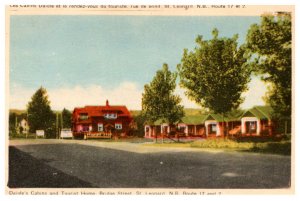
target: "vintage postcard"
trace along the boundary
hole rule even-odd
[[[295,185],[294,152],[294,75],[294,37],[295,13],[294,6],[212,5],[6,5],[6,194],[11,195],[196,195],[251,194],[293,194]]]

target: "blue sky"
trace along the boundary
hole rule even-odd
[[[11,99],[13,99],[13,94],[28,92],[32,93],[42,85],[49,91],[53,93],[63,89],[72,90],[80,88],[84,89],[100,87],[102,91],[98,91],[92,96],[102,96],[98,100],[108,98],[112,99],[117,94],[105,95],[109,92],[118,91],[120,87],[129,86],[136,91],[131,93],[141,93],[145,84],[151,81],[156,71],[165,63],[169,64],[170,69],[175,70],[176,65],[180,62],[184,47],[192,50],[195,46],[195,39],[197,35],[203,35],[204,39],[210,39],[212,28],[218,28],[220,36],[232,37],[235,33],[239,34],[239,41],[244,42],[249,25],[260,22],[260,17],[236,17],[171,16],[56,16],[41,15],[43,16],[11,16],[10,27],[10,81]],[[21,101],[16,105],[16,100],[12,100],[11,107],[21,107]],[[54,101],[55,107],[59,109],[63,106]],[[114,104],[123,104],[121,100]],[[127,101],[131,102],[130,97]]]

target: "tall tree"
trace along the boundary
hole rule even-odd
[[[292,75],[291,60],[291,49],[292,45],[291,41],[292,37],[291,28],[291,15],[287,13],[280,13],[276,16],[261,16],[261,24],[253,24],[250,28],[247,35],[247,46],[252,54],[252,64],[256,73],[261,75],[262,80],[271,84],[270,89],[267,94],[267,102],[273,107],[275,112],[274,115],[278,117],[286,117],[291,115],[291,79]]]
[[[62,117],[62,122],[61,120],[62,124],[62,128],[71,128],[72,126],[71,118],[72,114],[70,111],[64,108],[62,111],[61,115]]]
[[[131,122],[133,122],[132,125],[133,135],[140,137],[143,137],[144,135],[144,124],[146,121],[145,117],[142,112],[136,112],[133,114],[132,112],[131,114],[134,120]]]
[[[9,116],[9,133],[11,134],[15,134],[17,131],[18,115],[14,112],[11,113],[10,111]]]
[[[55,123],[55,115],[51,109],[50,105],[50,101],[48,99],[46,88],[40,87],[35,93],[32,97],[30,102],[28,103],[27,107],[28,119],[28,123],[30,128],[30,132],[34,132],[37,130],[45,130],[46,134],[48,131],[48,133],[52,131]]]
[[[159,119],[165,119],[171,124],[175,123],[177,120],[181,119],[184,114],[183,110],[183,106],[180,105],[181,99],[178,95],[173,95],[176,87],[176,82],[177,74],[170,71],[167,64],[163,64],[162,70],[158,70],[155,76],[152,81],[144,86],[144,92],[142,95],[142,112],[147,120],[153,122]]]
[[[247,57],[245,46],[238,46],[238,35],[235,35],[231,38],[218,38],[218,30],[214,29],[212,32],[213,38],[210,40],[203,40],[201,35],[196,38],[197,46],[194,51],[189,52],[185,48],[181,62],[178,66],[181,86],[187,89],[186,94],[188,97],[205,108],[207,108],[211,111],[225,115],[232,110],[238,108],[243,101],[241,94],[247,90],[247,84],[250,80],[250,71],[247,65]]]

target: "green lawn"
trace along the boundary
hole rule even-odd
[[[34,139],[36,138],[36,134],[34,134],[30,133],[26,135],[27,134],[20,134],[12,133],[14,134],[10,133],[9,138],[10,140],[19,139]]]
[[[266,153],[273,154],[287,155],[291,155],[291,143],[289,140],[277,142],[237,142],[232,140],[224,139],[208,139],[210,140],[197,141],[193,142],[181,143],[172,142],[164,143],[162,144],[161,142],[157,143],[149,144],[145,144],[144,146],[168,147],[187,147],[204,149],[213,150],[236,151],[245,152]]]

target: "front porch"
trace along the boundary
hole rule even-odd
[[[113,135],[112,132],[99,132],[85,131],[87,132],[81,131],[83,132],[73,132],[74,139],[75,138],[88,139],[108,139],[112,138]]]
[[[88,132],[83,136],[85,136],[84,139],[90,139],[95,138],[93,139],[100,138],[108,139],[112,138],[113,135],[112,132]]]

